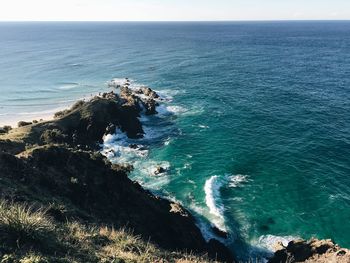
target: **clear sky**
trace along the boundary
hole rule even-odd
[[[321,20],[325,19],[344,20],[350,20],[350,0],[0,0],[0,21],[65,21],[183,21],[202,20],[206,21],[219,20]]]

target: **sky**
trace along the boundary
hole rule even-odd
[[[199,21],[254,20],[350,20],[350,0],[0,0],[0,21]]]

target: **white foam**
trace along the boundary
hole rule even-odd
[[[110,87],[118,88],[126,84],[127,83],[127,79],[125,78],[115,78],[107,82],[107,85]]]
[[[57,88],[59,89],[62,90],[70,90],[75,88],[79,86],[79,83],[65,83],[61,86]]]
[[[172,139],[171,141],[171,138],[167,138],[164,142],[164,145],[167,146],[171,143]]]
[[[239,187],[244,183],[248,182],[249,178],[248,180],[248,175],[244,175],[238,174],[237,175],[233,175],[228,177],[229,181],[229,187],[234,188]]]
[[[148,150],[142,145],[138,145],[134,148],[129,146],[133,142],[128,139],[126,135],[119,130],[118,130],[113,134],[104,135],[102,149],[101,153],[113,162],[117,162],[121,163],[125,162],[129,162],[138,158],[145,158],[148,154]]]
[[[224,211],[224,207],[221,202],[220,188],[223,186],[223,181],[217,175],[210,177],[205,183],[204,189],[205,193],[205,198],[206,204],[209,209],[209,212],[214,216],[213,221],[214,224],[219,228],[223,230],[225,230],[225,222],[223,213]]]
[[[262,248],[267,250],[271,252],[275,252],[277,243],[281,242],[284,245],[282,246],[287,246],[290,241],[298,239],[298,237],[294,236],[284,236],[266,235],[262,235],[264,236],[260,236],[257,240],[252,240],[252,242],[251,243],[259,248]]]
[[[170,163],[166,161],[161,161],[147,160],[149,161],[140,162],[136,163],[136,166],[138,166],[140,174],[141,174],[144,176],[158,177],[155,173],[158,167],[161,167],[165,169],[165,172],[159,175],[162,176],[166,175],[170,168]]]
[[[179,106],[167,106],[166,109],[170,112],[175,114],[178,113],[183,113],[187,111],[187,109],[183,107]]]
[[[182,93],[186,92],[182,90],[170,89],[164,89],[162,90],[155,90],[159,96],[163,99],[168,101],[172,101],[174,96],[179,95],[177,94]]]

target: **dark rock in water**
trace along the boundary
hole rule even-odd
[[[166,169],[160,166],[157,166],[154,172],[155,175],[158,175],[166,172]]]
[[[115,133],[117,128],[115,124],[110,123],[106,128],[105,135],[112,134],[114,134]]]
[[[128,146],[132,149],[137,149],[139,146],[136,144],[131,144]]]
[[[215,239],[210,239],[207,246],[208,246],[208,256],[211,258],[218,260],[219,262],[223,262],[230,263],[237,262],[234,257],[231,251],[223,244],[219,241]]]
[[[214,234],[221,238],[226,239],[228,238],[228,233],[220,229],[215,226],[212,226],[212,231],[213,229]]]
[[[259,227],[258,228],[262,231],[266,232],[270,230],[270,227],[268,225],[262,224],[264,225],[259,225]]]
[[[144,95],[154,99],[159,98],[159,95],[154,91],[150,88],[148,87],[141,87],[138,91],[139,94],[144,94]]]
[[[148,99],[146,100],[142,100],[142,103],[145,108],[146,112],[144,113],[147,115],[152,115],[157,114],[156,108],[158,105],[158,103],[153,99]]]
[[[334,244],[331,240],[324,240],[312,239],[308,241],[302,240],[298,240],[292,241],[285,247],[280,244],[280,249],[276,251],[274,255],[268,262],[271,263],[287,263],[300,262],[317,263],[315,262],[322,263],[335,262],[339,263],[343,262],[346,263],[350,262],[350,251],[346,249],[341,249],[338,245]]]

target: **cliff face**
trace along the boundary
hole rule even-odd
[[[94,98],[88,102],[79,102],[69,110],[57,113],[55,120],[33,124],[26,125],[10,131],[0,137],[0,195],[3,200],[8,200],[18,203],[24,203],[47,208],[47,214],[57,222],[63,222],[67,220],[77,220],[84,224],[106,225],[131,229],[145,240],[152,242],[165,249],[172,250],[184,250],[202,254],[207,253],[212,258],[228,262],[233,262],[233,257],[227,248],[217,240],[211,240],[208,244],[204,239],[195,223],[194,218],[180,205],[155,196],[127,177],[130,166],[113,165],[100,154],[95,151],[104,134],[114,132],[115,128],[119,128],[132,138],[137,138],[143,135],[142,126],[138,118],[143,104],[148,114],[154,113],[152,109],[155,102],[142,101],[125,86],[120,96],[110,93]],[[65,207],[63,210],[53,209],[52,204]]]

